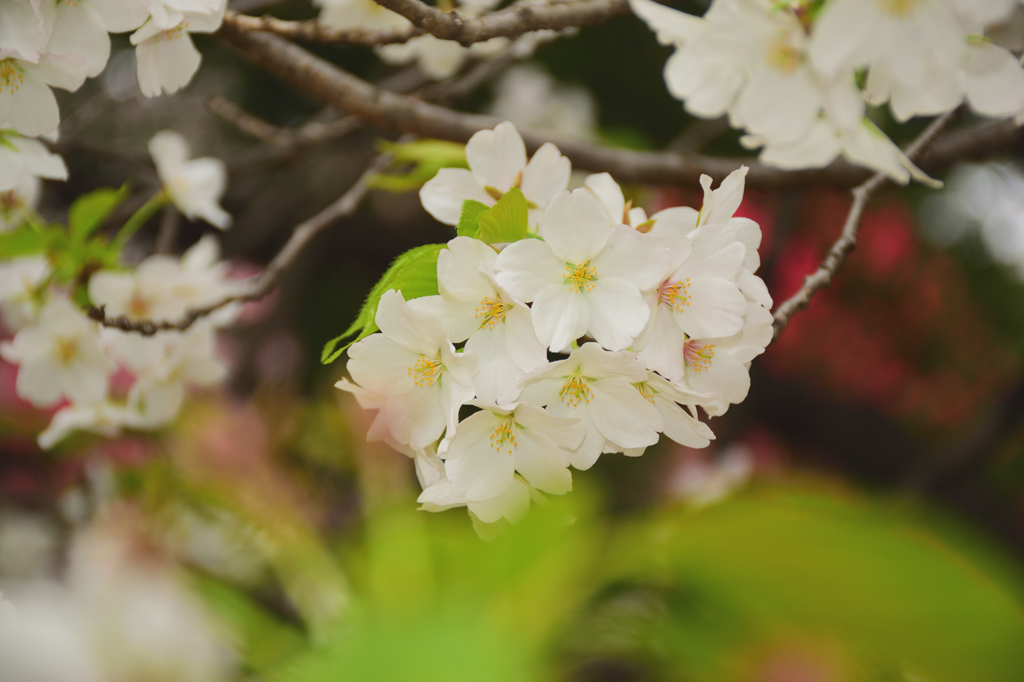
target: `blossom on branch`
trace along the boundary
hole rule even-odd
[[[492,130],[482,130],[472,136],[466,146],[466,153],[469,170],[458,168],[444,168],[420,190],[420,198],[424,208],[435,218],[444,224],[457,225],[464,202],[469,199],[491,206],[512,187],[518,187],[530,203],[530,226],[535,229],[545,208],[554,196],[568,186],[571,169],[571,164],[552,143],[546,143],[527,161],[525,145],[514,125],[505,121]]]
[[[149,142],[149,150],[164,188],[174,205],[191,221],[200,218],[223,230],[231,226],[232,218],[219,204],[227,185],[226,165],[219,159],[208,157],[189,159],[190,152],[188,144],[184,137],[174,131],[167,130],[157,133]]]

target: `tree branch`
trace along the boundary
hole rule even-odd
[[[418,136],[465,142],[479,130],[492,128],[502,120],[496,117],[460,112],[409,96],[386,92],[338,67],[275,35],[246,32],[225,24],[218,35],[243,52],[250,61],[307,94],[361,118],[369,125],[379,129],[412,133]],[[664,151],[645,151],[607,147],[544,131],[522,128],[521,133],[531,154],[545,142],[553,142],[573,163],[574,167],[595,172],[609,171],[619,182],[685,186],[695,184],[703,173],[720,180],[741,165],[748,165],[747,186],[753,189],[771,191],[797,186],[854,187],[869,178],[869,171],[840,160],[823,169],[786,171],[766,166],[751,158],[718,158]],[[927,173],[938,174],[962,157],[1009,150],[1024,139],[1021,129],[1011,121],[987,124],[976,131],[959,133],[945,145],[937,145],[931,153],[920,157],[918,164]],[[977,133],[978,147],[971,143]]]
[[[268,32],[294,39],[316,43],[344,43],[363,46],[374,46],[405,42],[426,32],[411,25],[392,29],[377,30],[360,28],[336,28],[314,20],[308,21],[288,21],[269,16],[256,17],[236,13],[229,10],[224,15],[224,25],[244,31]]]
[[[788,325],[790,318],[797,312],[807,308],[812,297],[820,290],[829,286],[834,275],[843,265],[850,252],[855,247],[864,211],[872,195],[890,181],[883,173],[877,173],[869,179],[852,190],[853,201],[839,238],[831,247],[817,270],[805,277],[803,286],[792,296],[777,307],[774,316],[774,339],[778,338]],[[905,151],[910,160],[920,157],[928,146],[932,144],[950,122],[960,114],[962,107],[936,118]]]
[[[467,17],[454,12],[449,12],[427,5],[419,0],[377,0],[378,4],[405,17],[415,26],[441,39],[455,41],[465,46],[497,37],[516,38],[524,33],[541,30],[560,30],[565,28],[604,23],[613,16],[630,13],[627,0],[570,0],[548,4],[518,3],[511,7],[478,17]]]
[[[299,224],[283,247],[263,271],[246,281],[239,291],[205,307],[190,310],[178,320],[160,320],[136,319],[125,316],[108,317],[103,306],[90,306],[86,311],[88,316],[103,326],[150,336],[162,331],[185,331],[198,320],[232,303],[257,300],[268,294],[276,285],[282,274],[294,261],[302,250],[323,230],[338,219],[352,215],[369,190],[367,183],[368,178],[384,169],[392,159],[390,154],[381,154],[374,160],[363,174],[341,197],[312,217]]]
[[[328,43],[347,43],[355,45],[372,46],[405,42],[414,37],[428,33],[442,39],[455,41],[465,46],[497,37],[517,38],[525,33],[543,30],[559,30],[571,27],[603,23],[613,16],[629,12],[627,0],[571,0],[549,4],[518,3],[511,7],[478,17],[466,17],[454,12],[449,13],[415,0],[381,0],[379,4],[409,19],[411,25],[391,29],[373,30],[358,28],[336,28],[317,21],[287,21],[268,16],[256,17],[227,11],[223,23],[239,30],[267,32],[307,42]]]

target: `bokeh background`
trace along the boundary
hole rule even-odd
[[[0,363],[0,591],[23,597],[22,620],[44,632],[57,626],[97,644],[120,682],[408,680],[666,680],[780,682],[1022,680],[1024,675],[1024,185],[1019,148],[998,158],[954,168],[942,193],[917,187],[881,192],[865,215],[860,243],[835,280],[753,365],[751,395],[711,425],[718,439],[702,451],[664,442],[637,460],[606,454],[592,471],[574,472],[575,492],[532,509],[525,521],[481,538],[462,509],[436,515],[415,511],[416,483],[410,460],[365,439],[369,416],[333,387],[345,367],[320,364],[320,347],[349,325],[367,292],[394,257],[417,244],[446,241],[453,233],[421,209],[416,191],[375,190],[358,212],[317,237],[272,296],[247,308],[239,325],[220,339],[233,370],[226,390],[193,395],[178,422],[161,433],[108,439],[79,435],[46,454],[33,441],[49,418],[14,395],[15,367]],[[119,36],[105,74],[63,99],[60,150],[71,168],[68,183],[48,183],[40,211],[58,221],[76,196],[99,187],[132,184],[125,217],[157,187],[145,142],[166,127],[186,135],[196,153],[226,160],[231,182],[224,204],[236,220],[221,242],[239,277],[259,271],[301,221],[334,200],[359,176],[387,137],[366,128],[305,143],[283,134],[259,140],[217,114],[217,96],[289,132],[342,116],[259,72],[214,36],[196,39],[205,60],[193,83],[177,96],[146,100],[137,90],[133,49]],[[528,64],[501,71],[455,105],[616,145],[743,157],[737,134],[722,121],[693,120],[666,92],[660,71],[668,54],[639,20],[625,16],[542,46]],[[761,273],[777,302],[794,292],[837,237],[850,202],[847,193],[808,186],[770,194],[749,191],[738,214],[758,220],[764,232]],[[364,48],[310,48],[363,78],[408,90],[424,85],[414,70],[386,66]],[[629,186],[626,195],[652,211],[675,204],[700,206],[699,187]],[[255,4],[242,10],[298,19],[316,16],[307,3]],[[925,121],[896,126],[879,110],[875,120],[899,143],[914,137]],[[129,257],[139,260],[152,251],[160,216],[130,244]],[[211,228],[182,222],[176,247],[179,252]],[[700,14],[702,2],[675,5]]]

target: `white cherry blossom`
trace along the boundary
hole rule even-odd
[[[646,381],[633,384],[642,397],[654,405],[662,419],[662,432],[672,440],[687,447],[696,448],[706,447],[716,437],[709,427],[697,418],[695,407],[713,396],[693,392],[670,382],[654,372],[649,370]],[[641,456],[647,448],[624,448],[607,440],[603,451],[607,453],[622,452],[627,456],[636,457]]]
[[[231,226],[232,218],[219,204],[227,185],[227,171],[224,162],[213,157],[189,159],[190,153],[188,144],[184,137],[174,131],[166,130],[156,134],[149,142],[149,150],[156,166],[158,175],[172,202],[190,221],[199,218],[223,230]]]
[[[148,362],[140,367],[132,367],[139,373],[127,396],[128,412],[126,423],[135,429],[154,429],[171,422],[179,412],[188,386],[212,387],[221,383],[228,375],[228,366],[217,356],[215,330],[208,324],[196,324],[184,333],[166,332],[146,340],[153,348],[145,350]]]
[[[606,348],[617,351],[627,348],[646,325],[650,312],[640,293],[658,285],[668,263],[670,251],[659,241],[650,239],[624,225],[613,225],[601,205],[588,190],[582,188],[556,195],[542,217],[539,232],[544,241],[525,239],[507,246],[497,258],[497,283],[518,299],[531,302],[534,327],[541,342],[555,352],[565,351],[578,338],[588,334]]]
[[[746,248],[736,238],[734,230],[727,225],[710,224],[698,228],[686,236],[672,240],[673,267],[649,299],[651,307],[650,321],[635,343],[638,355],[648,366],[677,382],[683,376],[682,357],[679,352],[688,337],[713,338],[731,336],[741,331],[748,301],[735,282],[742,265]]]
[[[16,387],[18,395],[38,407],[48,407],[57,404],[63,397],[77,404],[90,404],[102,401],[107,393],[107,378],[114,368],[114,363],[104,354],[96,325],[66,299],[54,295],[41,310],[37,321],[21,329],[10,343],[4,345],[0,350],[6,360],[19,365]]]
[[[5,326],[12,331],[18,331],[35,319],[42,296],[42,290],[50,275],[51,269],[46,259],[39,256],[29,256],[0,262],[0,302]]]
[[[348,369],[355,383],[373,394],[387,398],[380,408],[379,418],[395,441],[416,451],[422,450],[440,437],[446,430],[453,435],[457,424],[459,407],[473,398],[477,357],[471,353],[456,353],[439,321],[424,313],[413,310],[398,291],[386,291],[380,300],[375,320],[382,333],[373,334],[353,345],[349,350]]]
[[[703,205],[699,212],[689,207],[674,207],[663,210],[651,217],[649,232],[672,243],[681,235],[689,235],[700,226],[711,224],[726,224],[735,231],[736,239],[746,247],[742,266],[734,279],[743,293],[766,308],[772,308],[773,301],[762,279],[755,275],[760,266],[759,249],[762,237],[759,224],[747,218],[735,217],[735,213],[742,202],[747,166],[742,166],[726,177],[717,189],[712,189],[712,177],[703,174],[700,179],[704,194]]]
[[[188,8],[184,10],[155,1],[150,4],[151,18],[131,35],[130,42],[136,46],[137,70],[140,87],[146,97],[155,97],[163,93],[172,94],[188,85],[201,63],[201,56],[191,40],[190,33],[213,33],[221,27],[227,0],[211,3],[203,0],[181,3]]]
[[[966,14],[952,2],[896,2],[892,0],[833,0],[815,21],[810,53],[815,65],[826,77],[851,68],[869,67],[865,94],[872,105],[888,101],[897,120],[904,121],[914,116],[939,114],[957,107],[966,98],[977,113],[991,116],[1010,115],[1024,107],[1024,74],[1011,55],[1002,48],[974,38],[984,30],[984,22],[993,19],[986,12]]]
[[[750,388],[749,364],[752,359],[762,353],[772,338],[774,318],[769,311],[752,301],[748,306],[743,330],[734,336],[722,339],[687,339],[682,347],[683,383],[694,391],[711,395],[712,399],[704,401],[700,404],[710,416],[718,416],[726,412],[730,404],[737,404],[745,399]]]
[[[475,381],[477,399],[487,403],[506,404],[514,402],[519,392],[518,382],[526,372],[532,371],[546,362],[545,348],[537,339],[529,308],[495,284],[497,252],[482,241],[465,237],[456,237],[439,254],[437,268],[439,295],[415,299],[409,302],[410,307],[439,317],[454,343],[466,341],[465,349],[478,354],[480,366]]]
[[[425,209],[440,222],[451,225],[457,225],[465,199],[472,199],[491,206],[512,187],[518,187],[532,206],[529,212],[530,225],[535,229],[545,208],[556,194],[568,186],[571,168],[570,163],[551,142],[543,144],[528,162],[524,143],[514,125],[505,121],[492,130],[479,131],[471,137],[465,148],[469,170],[454,168],[441,169],[420,191],[420,198]]]
[[[523,403],[499,407],[473,402],[482,409],[460,422],[453,437],[448,438],[447,448],[438,456],[445,461],[445,473],[454,490],[468,501],[483,502],[499,496],[511,486],[516,471],[533,487],[544,492],[559,495],[571,491],[572,481],[568,467],[574,450],[579,447],[585,436],[585,427],[580,420],[554,417],[539,407]]]
[[[570,353],[569,358],[553,362],[527,376],[521,398],[524,403],[546,406],[546,410],[554,416],[580,419],[586,427],[586,435],[581,445],[571,453],[570,462],[573,467],[584,470],[593,466],[610,441],[623,449],[644,448],[657,442],[663,423],[657,407],[647,400],[634,385],[648,380],[648,370],[632,353],[605,351],[597,343],[587,343]]]
[[[39,447],[44,450],[49,450],[73,433],[79,431],[84,431],[110,438],[119,436],[122,428],[130,422],[130,412],[123,406],[106,400],[101,402],[89,404],[72,404],[59,409],[45,430],[38,435],[37,440]]]
[[[473,517],[486,524],[497,523],[503,519],[511,523],[517,523],[527,512],[534,492],[529,484],[520,475],[515,475],[503,491],[491,499],[480,501],[468,500],[463,492],[461,495],[447,478],[442,477],[426,487],[417,500],[425,511],[438,512],[465,506]]]
[[[0,229],[21,223],[20,212],[35,206],[41,189],[41,178],[63,180],[67,179],[67,169],[63,160],[59,155],[52,153],[38,140],[17,135],[0,134]]]
[[[91,276],[89,284],[89,295],[94,305],[105,306],[108,315],[117,316],[123,315],[133,319],[175,320],[181,317],[190,309],[202,308],[220,300],[233,291],[233,285],[226,280],[227,264],[219,260],[219,247],[214,237],[208,235],[187,250],[179,260],[169,256],[157,255],[147,258],[132,272],[101,271]],[[230,322],[236,310],[229,307],[209,317],[215,324],[222,325]]]

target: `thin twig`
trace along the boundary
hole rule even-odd
[[[189,310],[178,320],[166,320],[134,319],[126,316],[108,317],[103,306],[90,306],[86,311],[88,316],[103,326],[150,336],[162,331],[185,331],[198,320],[232,303],[257,300],[267,295],[276,285],[281,276],[313,238],[335,221],[353,213],[369,190],[367,183],[368,178],[384,169],[391,160],[391,154],[381,154],[374,160],[363,174],[341,197],[312,217],[299,224],[283,247],[263,271],[246,281],[237,292],[205,307]]]
[[[414,37],[428,33],[442,39],[455,41],[465,46],[499,37],[515,38],[527,33],[542,30],[559,30],[571,27],[603,23],[613,16],[629,13],[627,0],[572,0],[548,4],[520,2],[508,8],[477,17],[462,16],[456,12],[447,12],[415,0],[381,0],[379,4],[410,19],[411,25],[391,29],[373,30],[358,28],[335,28],[316,21],[287,21],[268,16],[256,17],[229,11],[225,14],[224,24],[240,30],[272,33],[305,42],[334,43],[373,46],[405,42]]]
[[[293,130],[276,126],[261,118],[246,111],[234,103],[216,94],[206,102],[211,111],[246,134],[264,142],[288,149],[308,145],[321,143],[344,137],[364,126],[360,118],[351,115],[327,122],[313,121]]]
[[[168,204],[163,211],[154,250],[155,254],[169,254],[173,252],[176,243],[180,225],[180,216],[176,208],[173,204]]]
[[[314,20],[306,21],[288,21],[269,16],[258,17],[235,13],[229,10],[225,13],[224,24],[245,31],[267,32],[307,42],[322,43],[343,43],[365,46],[373,46],[407,42],[411,38],[426,33],[411,25],[390,29],[376,30],[360,28],[336,28]]]
[[[412,133],[418,136],[465,142],[479,130],[492,128],[501,122],[501,118],[461,112],[409,96],[386,92],[338,67],[275,35],[240,31],[226,25],[218,35],[242,51],[249,60],[294,87],[322,101],[361,118],[369,125],[379,129]],[[840,160],[823,169],[788,171],[766,166],[749,157],[722,158],[682,154],[672,151],[649,151],[607,147],[562,135],[522,128],[520,132],[531,154],[545,142],[552,142],[577,168],[594,172],[610,172],[619,182],[684,186],[696,183],[703,173],[721,180],[741,165],[749,167],[746,183],[751,189],[771,191],[798,186],[802,187],[823,186],[849,188],[859,185],[871,176],[865,169]],[[928,153],[920,157],[918,166],[928,173],[941,173],[960,158],[974,154],[969,132],[949,135],[958,142],[952,147],[941,141]],[[1012,150],[1024,140],[1024,129],[1009,121],[981,126],[979,142],[989,154]]]
[[[802,287],[792,296],[778,306],[774,314],[774,339],[778,338],[796,312],[807,308],[812,297],[820,290],[829,286],[834,275],[843,265],[850,252],[855,247],[864,211],[874,193],[890,181],[884,173],[877,173],[869,179],[852,190],[853,201],[840,236],[828,251],[825,258],[816,271],[806,276]],[[935,119],[914,141],[906,150],[906,155],[912,160],[918,158],[924,151],[961,112],[960,107]]]

